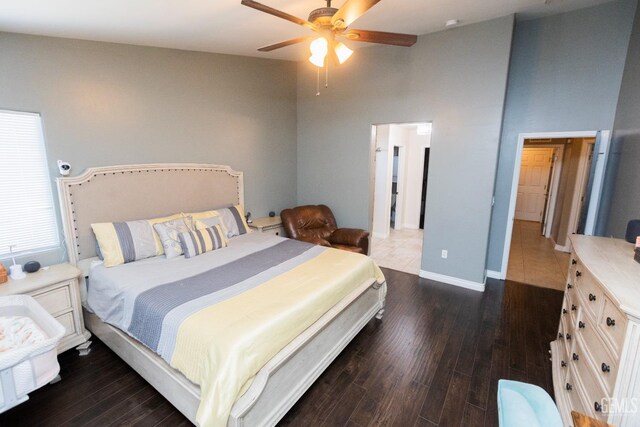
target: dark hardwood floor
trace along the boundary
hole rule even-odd
[[[483,294],[419,278],[415,275],[384,269],[388,284],[387,308],[383,321],[372,320],[342,353],[282,420],[281,425],[367,426],[372,425],[423,426],[497,426],[497,379],[506,378],[537,384],[552,394],[551,370],[548,348],[556,332],[562,298],[562,292],[510,282],[489,280]],[[79,357],[74,349],[60,355],[62,381],[33,392],[28,402],[0,415],[0,426],[122,425],[165,426],[189,425],[188,421],[138,375],[97,339],[93,338],[93,349],[88,357]]]

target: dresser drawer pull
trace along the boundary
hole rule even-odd
[[[571,340],[571,335],[568,333],[566,333],[566,338],[567,340]]]
[[[571,263],[572,265],[576,265],[577,264],[577,260],[576,259],[572,259]]]
[[[567,310],[564,308],[563,307],[562,312],[563,314],[567,314]]]
[[[612,327],[610,326],[615,326],[615,319],[613,319],[609,317],[607,317],[606,322],[607,326]]]
[[[573,353],[572,358],[574,361],[578,361],[579,360],[579,356],[575,353]]]
[[[567,286],[568,289],[572,289],[573,285],[572,287],[571,283],[568,283]]]
[[[597,412],[602,412],[602,405],[596,401],[595,403],[594,401],[594,410]]]
[[[568,383],[567,382],[565,386],[566,390],[571,391],[573,387],[572,386],[572,385]]]
[[[561,339],[565,338],[564,337],[562,333],[560,331],[558,334],[558,338]]]
[[[576,305],[574,304],[571,305],[571,310],[574,311],[578,310],[577,309]]]
[[[576,274],[575,272],[576,277],[581,277],[582,273],[580,271],[576,271]]]
[[[603,362],[601,366],[602,372],[608,373],[609,371],[610,373],[610,366]]]
[[[565,361],[561,361],[561,367],[564,368],[568,365],[566,363]]]
[[[589,296],[589,301],[596,301],[596,296],[590,293]]]
[[[586,326],[584,322],[580,321],[579,320],[578,326],[583,329]]]

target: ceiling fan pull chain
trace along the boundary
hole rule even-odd
[[[320,75],[319,77],[320,71],[319,67],[318,69],[317,67],[317,91],[316,96],[319,96],[320,94],[319,83]]]
[[[328,81],[329,71],[328,62],[325,66],[325,88],[328,88]]]

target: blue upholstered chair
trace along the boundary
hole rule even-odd
[[[535,385],[515,381],[505,380],[499,380],[497,401],[498,405],[499,423],[500,427],[562,427],[563,425],[559,412],[554,402],[547,392]]]

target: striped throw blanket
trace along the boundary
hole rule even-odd
[[[278,243],[185,278],[151,287],[136,295],[126,332],[153,350],[172,366],[201,387],[201,401],[196,420],[201,426],[225,426],[232,407],[241,392],[263,366],[284,347],[341,300],[368,280],[383,283],[384,278],[379,268],[366,256],[313,245],[295,240],[278,239]],[[214,252],[223,252],[229,248],[224,248]]]

